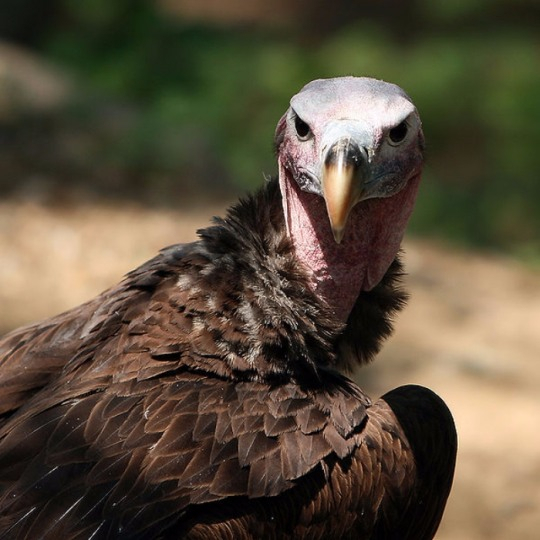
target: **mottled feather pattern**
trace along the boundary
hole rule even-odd
[[[113,517],[116,525],[128,534],[122,520],[147,530],[134,516],[155,499],[171,499],[200,504],[231,496],[262,497],[276,495],[294,486],[294,480],[306,475],[324,458],[334,452],[341,457],[351,454],[360,443],[359,435],[352,433],[348,438],[339,435],[328,415],[320,412],[318,423],[303,431],[306,414],[299,416],[298,411],[319,405],[317,393],[310,392],[288,397],[262,383],[237,383],[211,379],[185,372],[144,386],[144,396],[136,387],[138,383],[133,380],[129,389],[123,384],[114,385],[105,391],[69,400],[32,418],[34,429],[28,433],[29,422],[14,426],[2,440],[0,468],[10,467],[9,486],[0,499],[1,509],[16,517],[19,505],[31,506],[40,502],[46,494],[46,512],[54,511],[56,498],[59,506],[73,500],[71,512],[61,519],[74,521],[74,526],[85,520],[107,519],[108,509],[123,516],[123,520]],[[279,419],[289,419],[290,429],[274,435],[270,434]],[[43,472],[37,484],[25,485],[26,476],[34,477],[34,467]],[[109,495],[96,506],[92,492],[98,489]],[[11,531],[24,536],[26,529]],[[47,441],[44,449],[37,441]],[[355,398],[353,408],[361,407]],[[176,504],[175,513],[183,508]],[[8,524],[1,521],[3,531]],[[123,509],[126,498],[129,504]]]
[[[405,433],[386,402],[372,403],[356,385],[334,370],[369,360],[390,330],[391,317],[405,299],[399,287],[401,268],[396,260],[378,287],[361,295],[345,328],[309,289],[305,272],[286,237],[277,182],[272,181],[254,197],[241,202],[213,226],[200,232],[199,242],[170,247],[94,300],[57,317],[10,334],[0,341],[0,531],[9,539],[262,538],[391,538],[396,536],[372,536],[378,527],[386,533],[399,518],[399,502],[419,488],[409,439],[438,423],[437,414]],[[402,538],[430,538],[414,533],[415,521],[424,517],[411,514],[412,533]],[[441,517],[436,508],[429,517],[431,526]],[[449,489],[452,466],[441,483]]]

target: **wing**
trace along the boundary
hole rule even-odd
[[[335,452],[322,459],[320,465],[294,482],[290,489],[270,498],[227,498],[188,508],[180,527],[174,527],[173,532],[189,538],[270,538],[384,540],[392,539],[413,540],[428,540],[433,538],[438,527],[452,483],[457,447],[456,434],[451,414],[442,400],[427,388],[406,385],[389,393],[367,410],[367,416],[357,429],[356,446],[349,456],[339,457]],[[298,448],[291,448],[291,460],[303,454]]]
[[[146,538],[160,535],[191,538],[231,536],[235,538],[283,537],[306,538],[432,538],[440,520],[451,483],[455,453],[455,440],[446,408],[429,390],[415,388],[396,389],[369,409],[351,385],[336,385],[328,392],[301,391],[295,384],[272,388],[257,382],[236,383],[187,372],[156,380],[118,383],[101,392],[68,400],[20,422],[13,422],[0,444],[0,468],[8,472],[2,476],[0,507],[0,529],[14,538]]]
[[[79,336],[88,319],[100,303],[100,298],[92,302],[48,320],[18,329],[4,336],[0,341],[0,393],[3,397],[0,401],[0,426],[32,396],[48,384],[76,353],[79,345]]]
[[[27,411],[10,420],[0,435],[0,467],[3,471],[0,487],[0,529],[13,538],[110,538],[122,534],[122,538],[151,538],[168,529],[186,526],[200,520],[205,511],[193,509],[240,497],[255,501],[298,489],[307,502],[324,479],[321,465],[325,457],[331,457],[328,468],[339,458],[351,456],[360,443],[358,428],[365,416],[365,406],[355,393],[340,387],[338,396],[300,390],[295,384],[272,388],[256,382],[236,383],[187,372],[163,378],[116,383],[98,392],[76,394],[51,406]],[[310,474],[316,476],[308,493],[303,486]],[[334,418],[328,412],[329,405],[338,407]]]
[[[125,281],[89,302],[48,320],[15,330],[0,339],[0,427],[24,404],[52,382],[69,364],[74,365],[91,357],[110,337],[115,335],[135,314],[145,309],[160,280],[167,282],[167,276],[173,276],[186,246],[178,245],[163,250],[159,255],[130,274]]]
[[[382,431],[389,429],[385,425],[399,428],[400,438],[406,441],[414,464],[413,482],[410,490],[403,492],[397,499],[389,498],[377,523],[373,538],[379,539],[394,538],[417,540],[428,540],[434,537],[440,523],[453,480],[457,450],[457,435],[452,416],[446,404],[434,393],[429,389],[413,385],[408,385],[396,389],[386,394],[376,403],[374,410],[383,410],[382,415],[391,418],[390,422],[381,424]],[[397,472],[410,459],[403,455],[394,465]]]

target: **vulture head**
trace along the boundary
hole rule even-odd
[[[310,277],[310,285],[329,305],[340,319],[346,320],[359,294],[376,287],[397,255],[407,222],[412,211],[420,179],[423,162],[423,137],[419,115],[413,103],[404,91],[396,85],[369,78],[343,77],[310,82],[291,99],[289,108],[278,123],[275,140],[279,169],[279,180],[287,229],[297,254]]]

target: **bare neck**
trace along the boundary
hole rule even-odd
[[[280,166],[280,186],[288,232],[294,244],[297,257],[302,261],[310,277],[310,286],[317,295],[325,300],[342,322],[346,321],[361,291],[370,290],[381,280],[398,252],[408,219],[412,211],[420,178],[419,174],[411,179],[403,190],[391,198],[366,200],[358,204],[351,213],[346,233],[340,245],[336,243],[331,231],[323,197],[301,191],[284,168]]]

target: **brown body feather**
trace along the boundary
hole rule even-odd
[[[22,539],[249,538],[431,538],[438,526],[452,482],[456,443],[452,419],[444,404],[430,390],[404,386],[373,404],[357,386],[337,371],[370,359],[391,330],[390,319],[406,298],[399,287],[400,263],[396,260],[378,286],[360,295],[346,325],[335,319],[330,309],[308,288],[306,275],[286,235],[279,191],[274,180],[255,197],[240,203],[212,227],[201,231],[198,243],[171,247],[126,277],[121,284],[80,307],[52,319],[8,334],[0,343],[0,529],[6,538]]]

